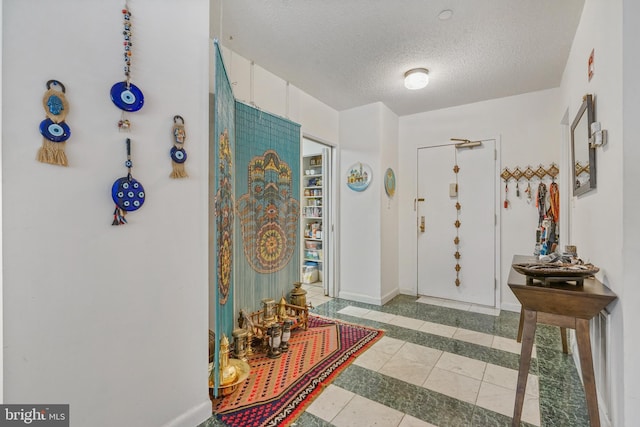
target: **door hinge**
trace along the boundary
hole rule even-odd
[[[498,287],[498,285],[497,278],[494,278],[494,289],[497,289]]]
[[[497,149],[494,149],[494,160],[497,160]]]

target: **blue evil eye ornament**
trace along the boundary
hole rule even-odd
[[[113,85],[110,92],[112,102],[121,110],[129,112],[134,112],[140,110],[144,104],[144,96],[142,92],[138,87],[131,83],[127,84],[124,80],[123,82],[119,82]]]
[[[69,109],[69,104],[65,97],[66,89],[63,83],[53,79],[46,82],[47,89],[42,100],[42,104],[46,118],[40,122],[39,129],[42,136],[42,146],[40,147],[36,158],[39,162],[63,166],[68,166],[68,160],[65,151],[66,141],[70,138],[71,134],[70,128],[65,122]]]
[[[187,158],[187,154],[185,150],[181,148],[177,148],[176,146],[172,147],[170,151],[171,159],[175,162],[179,164],[181,164],[185,162]]]
[[[130,176],[117,179],[112,186],[112,198],[116,205],[121,209],[128,212],[134,211],[140,208],[143,204],[145,200],[145,192],[143,186],[135,179]]]
[[[58,143],[66,141],[71,136],[71,132],[69,126],[65,122],[55,123],[51,119],[47,118],[40,123],[39,129],[42,136],[46,138],[50,141]]]

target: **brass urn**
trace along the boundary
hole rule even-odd
[[[290,294],[290,298],[291,304],[296,306],[305,307],[307,303],[306,302],[306,297],[307,291],[301,288],[303,282],[294,282],[294,288]]]

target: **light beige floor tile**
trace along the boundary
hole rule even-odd
[[[405,341],[393,338],[387,336],[383,336],[379,341],[374,344],[371,348],[386,354],[393,355],[401,348]]]
[[[433,305],[456,309],[464,311],[468,311],[471,305],[472,304],[461,302],[430,297],[421,296],[417,300],[417,302]]]
[[[494,336],[493,343],[492,341],[491,348],[497,349],[510,352],[516,354],[521,354],[521,343],[519,343],[514,339],[507,338],[498,336]],[[535,358],[537,357],[536,346],[534,343],[532,350],[532,357]]]
[[[316,282],[319,284],[304,284],[302,285],[302,289],[307,291],[308,293],[312,292],[315,293],[323,290],[323,288],[321,282]]]
[[[400,357],[406,360],[411,361],[430,366],[435,366],[438,361],[444,353],[443,351],[408,342],[407,342],[396,352],[396,357]]]
[[[309,406],[306,411],[328,422],[329,422],[340,412],[355,395],[355,394],[349,391],[333,385],[329,385]]]
[[[410,343],[405,343],[377,372],[419,386],[423,384],[435,364],[442,354],[442,351],[429,348]]]
[[[358,317],[362,317],[370,312],[370,310],[364,308],[352,306],[348,306],[338,311],[338,313],[351,316]]]
[[[458,328],[446,325],[438,324],[436,323],[426,322],[420,327],[420,331],[444,337],[451,338]]]
[[[426,388],[469,403],[474,404],[476,400],[481,382],[482,381],[436,367],[434,367],[429,376],[423,385]]]
[[[321,296],[325,296],[324,294],[324,290],[321,288],[312,288],[307,291],[307,298],[310,297]]]
[[[425,323],[425,321],[417,319],[401,316],[396,316],[391,319],[388,323],[401,327],[414,330],[419,330]]]
[[[484,376],[482,381],[486,382],[513,390],[517,390],[517,385],[518,371],[511,369],[491,364],[487,364]],[[527,384],[525,392],[533,396],[539,396],[538,385],[538,377],[529,373],[527,381]]]
[[[398,427],[438,427],[434,425],[421,420],[411,416],[407,414],[406,413]]]
[[[354,364],[365,368],[373,371],[377,371],[386,363],[391,359],[392,355],[390,354],[384,353],[373,348],[370,348],[355,359]]]
[[[482,380],[483,378],[487,363],[482,361],[446,352],[445,351],[438,361],[435,367],[476,379],[477,380]]]
[[[334,426],[339,427],[397,427],[401,421],[404,415],[403,413],[368,399],[356,395],[331,421]]]
[[[476,405],[510,417],[513,415],[515,400],[515,391],[486,382],[483,382],[479,391]],[[522,420],[537,426],[540,425],[539,398],[529,395],[525,395],[525,399],[523,407]]]
[[[493,341],[494,336],[487,334],[483,333],[459,328],[454,334],[453,337],[455,339],[480,345],[487,347],[490,347]]]
[[[396,355],[396,356],[390,358],[378,371],[379,373],[414,385],[421,386],[425,381],[433,368],[433,365],[429,365],[407,360]]]
[[[390,321],[396,317],[396,315],[389,313],[382,312],[374,310],[371,310],[370,312],[363,316],[362,317],[367,319],[384,323],[390,323]]]

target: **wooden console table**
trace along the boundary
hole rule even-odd
[[[508,285],[522,305],[522,346],[512,426],[519,426],[521,417],[527,379],[530,366],[532,348],[535,336],[536,324],[540,323],[567,328],[575,329],[583,380],[591,427],[600,427],[600,423],[590,340],[589,320],[595,316],[617,297],[610,289],[594,278],[585,279],[583,286],[562,282],[554,282],[544,285],[535,281],[527,285],[527,278],[511,268],[508,280]],[[535,257],[515,255],[512,263],[537,262]]]

